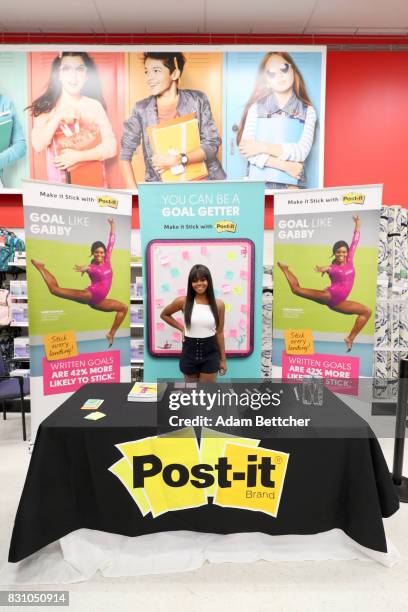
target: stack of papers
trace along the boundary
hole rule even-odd
[[[128,401],[143,402],[156,402],[161,400],[167,387],[167,383],[158,383],[140,382],[136,382],[133,386],[128,395]]]

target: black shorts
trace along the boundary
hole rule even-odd
[[[220,357],[219,350],[215,335],[207,338],[197,338],[185,337],[183,344],[182,352],[180,360],[180,369],[183,374],[189,375],[202,373],[206,373],[210,374],[219,372],[220,366]]]

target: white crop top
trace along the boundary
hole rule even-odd
[[[204,304],[197,304],[195,301],[194,303],[191,315],[191,324],[189,328],[186,327],[185,334],[186,337],[197,338],[207,338],[215,335],[216,331],[216,323],[210,305]]]

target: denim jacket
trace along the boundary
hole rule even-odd
[[[180,89],[177,107],[177,115],[182,116],[192,113],[196,113],[200,134],[200,146],[204,150],[209,180],[225,180],[226,175],[217,157],[217,153],[221,142],[212,114],[210,105],[207,96],[201,91],[185,89]],[[157,102],[155,96],[151,96],[135,103],[131,115],[124,123],[121,145],[120,159],[130,161],[136,149],[142,140],[144,158],[146,169],[145,178],[146,182],[160,181],[160,175],[156,172],[151,163],[152,151],[147,132],[147,127],[158,124]]]
[[[22,127],[17,117],[15,107],[13,103],[10,99],[3,95],[0,95],[0,113],[10,111],[13,123],[11,137],[10,146],[0,153],[0,180],[2,181],[4,168],[14,163],[26,154],[26,141]]]

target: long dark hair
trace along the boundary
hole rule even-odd
[[[214,317],[217,329],[219,322],[219,314],[214,292],[212,279],[210,271],[205,265],[197,264],[191,268],[188,279],[187,293],[184,311],[184,318],[187,329],[191,326],[191,316],[196,294],[191,284],[196,281],[204,278],[208,284],[206,293],[211,310]]]
[[[81,91],[82,95],[98,100],[106,111],[106,105],[104,100],[100,81],[96,66],[92,58],[85,52],[68,51],[60,53],[52,62],[50,76],[46,90],[42,95],[32,102],[31,106],[27,107],[31,110],[32,115],[36,117],[44,113],[49,113],[56,105],[61,94],[62,88],[59,78],[59,71],[63,57],[80,57],[87,68],[87,78]]]
[[[335,255],[335,252],[339,249],[343,247],[345,247],[347,250],[347,254],[349,251],[349,246],[347,242],[342,240],[335,242],[332,248],[332,255]],[[333,259],[332,263],[335,263],[335,259]]]
[[[292,57],[286,52],[274,51],[266,54],[262,60],[258,70],[254,89],[244,109],[237,136],[237,143],[239,144],[241,140],[247,115],[250,107],[257,102],[272,93],[265,74],[267,64],[270,58],[276,55],[280,57],[292,67],[294,74],[294,83],[293,88],[296,95],[306,106],[311,106],[312,104],[307,92],[303,78]]]
[[[96,241],[92,243],[91,248],[91,257],[92,257],[95,250],[101,247],[105,250],[104,251],[106,256],[106,248],[105,244],[101,241]],[[95,263],[95,259],[93,257],[91,263]]]

